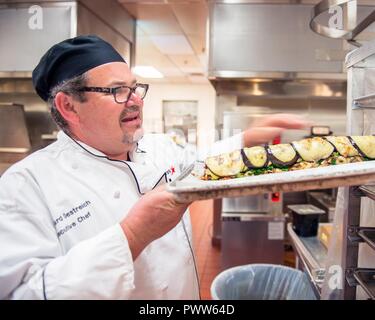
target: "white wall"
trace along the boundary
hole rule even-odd
[[[216,96],[214,88],[209,84],[150,84],[149,90],[144,102],[144,108],[143,112],[144,116],[144,128],[146,133],[155,132],[160,134],[163,130],[163,100],[194,100],[198,101],[198,117],[197,132],[198,146],[202,146],[207,143],[211,143],[214,141],[215,123],[215,98]]]

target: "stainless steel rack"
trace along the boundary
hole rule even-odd
[[[353,110],[362,108],[367,109],[374,109],[375,107],[375,94],[370,94],[372,95],[369,95],[354,99],[353,102]]]
[[[362,287],[372,300],[374,300],[375,298],[375,273],[374,269],[372,269],[358,268],[358,269],[354,271],[353,275],[358,284],[362,286]]]
[[[375,251],[375,227],[360,227],[360,202],[362,197],[375,197],[374,191],[375,186],[362,186],[360,187],[349,187],[349,205],[347,218],[347,222],[344,227],[344,231],[345,237],[343,238],[342,245],[344,259],[343,266],[345,280],[343,290],[342,299],[348,299],[352,300],[356,299],[356,287],[361,286],[369,299],[375,300],[375,268],[366,268],[358,267],[358,251],[360,243],[364,243]],[[313,289],[318,299],[321,296],[327,268],[326,263],[329,252],[320,242],[318,237],[299,237],[293,230],[291,223],[288,223],[287,230],[297,255],[296,264],[297,268],[306,272],[310,279]]]
[[[375,201],[375,185],[367,185],[348,188],[348,197],[347,216],[344,224],[343,251],[345,253],[342,266],[344,271],[345,278],[343,292],[343,299],[358,299],[358,293],[357,287],[360,286],[367,295],[369,299],[375,299],[375,268],[366,268],[369,267],[374,267],[374,263],[369,257],[359,250],[360,244],[369,247],[365,250],[375,250],[375,223],[375,213],[371,205],[371,201]],[[357,134],[370,135],[375,133],[375,129],[374,125],[365,125],[365,118],[371,119],[375,114],[375,85],[368,85],[368,83],[375,83],[373,78],[375,67],[375,42],[372,41],[357,49],[347,56],[346,64],[348,68],[348,97],[347,106],[348,128],[348,134],[356,135]],[[362,221],[370,222],[371,227],[363,226]],[[366,264],[365,268],[360,264]]]
[[[348,223],[346,229],[346,237],[343,242],[346,246],[345,275],[344,299],[356,299],[356,286],[361,286],[364,291],[366,292],[370,299],[375,299],[375,268],[362,268],[358,267],[358,253],[359,243],[365,243],[375,251],[375,227],[360,227],[360,202],[362,197],[367,197],[370,199],[375,200],[375,186],[361,186],[359,187],[351,187],[349,190],[349,200]]]
[[[375,186],[363,186],[359,187],[359,192],[360,190],[363,194],[364,195],[368,197],[373,200],[375,200]]]
[[[299,268],[305,270],[310,277],[318,297],[325,299],[371,299],[375,301],[375,180],[373,185],[365,185],[339,188],[339,194],[337,198],[335,216],[331,241],[327,253],[322,250],[316,250],[318,247],[316,243],[313,249],[308,242],[320,241],[316,238],[312,239],[302,239],[295,235],[292,228],[288,225],[288,231],[298,257]],[[347,135],[375,135],[375,40],[353,51],[347,56],[346,65],[348,69],[347,130]],[[329,269],[334,266],[340,269],[341,286],[330,288],[330,281],[332,277]]]

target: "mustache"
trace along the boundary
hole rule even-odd
[[[120,116],[120,120],[127,116],[129,114],[136,112],[140,112],[141,108],[141,107],[137,105],[133,105],[129,107],[127,107],[121,112]]]

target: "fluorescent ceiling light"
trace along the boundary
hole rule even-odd
[[[162,73],[161,73],[155,68],[151,66],[136,66],[133,68],[133,72],[137,75],[143,78],[162,78],[164,77]]]

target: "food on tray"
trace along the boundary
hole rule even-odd
[[[208,157],[205,162],[205,169],[204,174],[200,179],[207,180],[213,180],[237,178],[255,175],[320,167],[332,165],[365,161],[375,159],[375,136],[326,136],[324,137],[316,137],[304,139],[287,144],[268,145],[245,148],[228,153],[221,154],[217,156]]]

